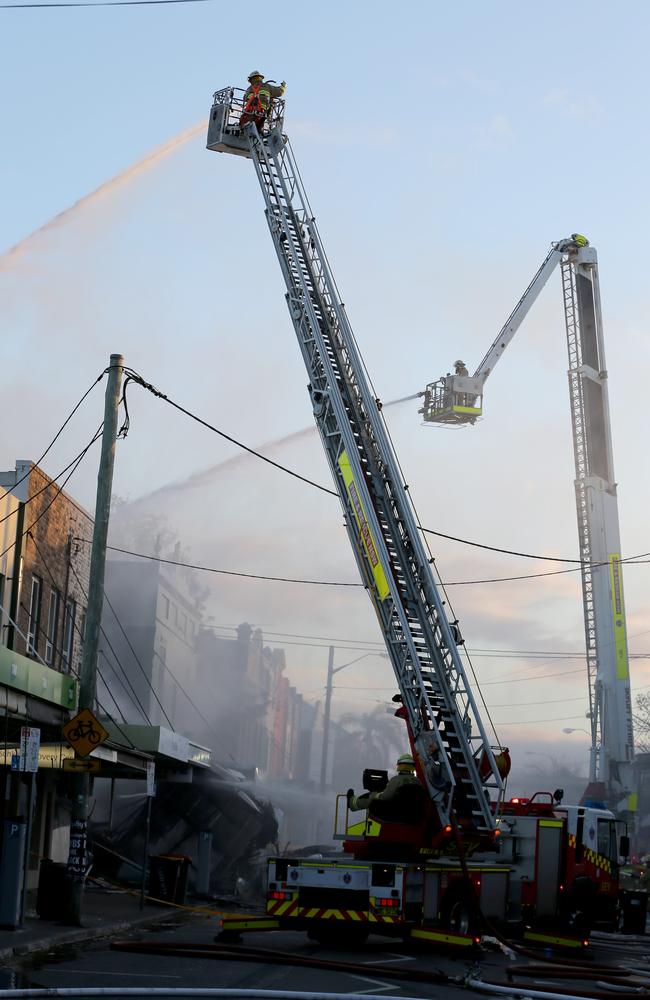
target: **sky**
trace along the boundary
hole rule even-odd
[[[0,435],[0,467],[37,456],[114,351],[170,397],[254,448],[312,426],[305,373],[284,302],[284,289],[251,163],[206,150],[203,133],[185,136],[207,119],[214,89],[242,84],[253,67],[287,84],[286,125],[336,278],[378,395],[386,401],[421,390],[460,357],[475,368],[554,240],[579,230],[598,247],[623,555],[650,551],[646,509],[650,483],[645,451],[649,294],[643,251],[648,213],[647,50],[650,10],[644,2],[551,4],[410,2],[309,5],[290,2],[264,12],[261,30],[230,5],[205,3],[44,10],[2,9],[2,128],[0,250],[0,388],[7,417]],[[555,274],[487,384],[482,422],[458,432],[422,426],[415,402],[384,411],[423,523],[436,531],[518,551],[577,558],[566,352],[559,276]],[[170,526],[194,562],[252,573],[352,582],[357,574],[336,501],[252,459],[135,386],[128,395],[132,429],[118,448],[114,486],[133,518]],[[586,733],[562,734],[562,728],[588,729],[580,584],[576,573],[524,581],[448,588],[500,739],[525,754],[559,754],[586,767]],[[369,651],[381,649],[375,617],[362,590],[210,578],[209,616],[222,635],[244,619],[261,626],[273,644],[286,647],[288,676],[311,699],[321,696],[330,641],[339,664],[370,653],[338,678],[332,712],[370,711],[394,692],[389,664]],[[443,580],[458,582],[544,571],[553,566],[430,538]],[[102,417],[102,389],[95,389],[43,465],[54,476],[85,445]],[[631,652],[650,652],[647,565],[624,574]],[[315,433],[270,448],[273,458],[329,486],[329,473]],[[90,453],[67,489],[89,508],[93,506],[97,453]],[[650,658],[632,660],[634,690],[650,685]]]

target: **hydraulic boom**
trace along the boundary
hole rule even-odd
[[[482,413],[483,385],[557,266],[561,271],[568,354],[568,373],[575,469],[575,489],[581,569],[591,734],[590,781],[589,798],[605,798],[611,808],[628,820],[636,808],[635,779],[633,773],[633,731],[616,485],[614,475],[597,254],[584,237],[578,234],[554,244],[472,377],[447,375],[426,387],[422,412],[426,423],[473,424]]]

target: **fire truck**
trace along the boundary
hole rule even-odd
[[[409,823],[378,819],[371,810],[359,824],[350,820],[345,796],[337,797],[335,837],[342,841],[343,852],[313,859],[278,857],[269,859],[266,916],[224,920],[223,931],[232,936],[251,929],[300,928],[319,941],[361,941],[371,932],[468,947],[475,943],[485,920],[518,925],[526,936],[546,943],[582,946],[594,913],[614,922],[619,847],[614,816],[605,809],[562,806],[560,791],[505,802],[505,779],[511,765],[508,750],[489,738],[465,670],[458,622],[447,616],[448,602],[434,575],[433,560],[391,441],[379,401],[368,376],[317,227],[284,126],[284,100],[274,101],[261,128],[255,121],[240,126],[243,92],[230,86],[215,93],[208,126],[207,149],[252,159],[264,201],[266,219],[286,288],[286,303],[308,374],[310,399],[361,578],[374,608],[396,679],[396,714],[404,721],[423,791],[418,816]],[[372,791],[385,784],[385,772],[365,771],[364,786]]]

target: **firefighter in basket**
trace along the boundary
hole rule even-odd
[[[250,122],[254,122],[261,135],[265,123],[270,113],[273,99],[283,96],[287,85],[284,81],[278,86],[264,80],[264,75],[255,69],[248,77],[249,86],[245,92],[243,100],[243,111],[240,118],[240,128]]]

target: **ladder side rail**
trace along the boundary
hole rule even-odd
[[[439,630],[443,642],[438,644],[436,652],[447,651],[437,669],[444,671],[453,670],[462,685],[462,718],[465,719],[470,709],[481,736],[496,785],[500,790],[502,782],[480,714],[466,676],[460,656],[432,574],[413,511],[385,426],[383,417],[378,410],[375,399],[364,376],[364,368],[347,315],[336,291],[336,287],[315,221],[309,211],[306,226],[310,236],[310,241],[322,262],[323,281],[332,292],[330,300],[349,359],[352,366],[363,403],[364,421],[371,431],[369,445],[373,447],[376,460],[382,468],[381,485],[385,487],[386,480],[394,486],[391,498],[400,522],[399,533],[393,532],[394,539],[402,536],[415,557],[409,556],[419,593],[420,600],[424,599],[426,616],[433,631]],[[483,786],[472,756],[469,752],[466,760],[473,773],[475,788]],[[309,205],[301,183],[298,171],[293,168],[303,204]],[[552,270],[561,256],[558,251],[552,250],[546,261],[554,255]],[[456,703],[459,699],[450,691],[450,702]],[[431,616],[431,607],[435,608],[435,621]],[[286,154],[290,160],[291,155],[288,150]]]
[[[473,767],[475,773],[472,776],[472,784],[476,792],[479,790],[481,799],[483,795],[482,788],[482,784],[478,775],[474,759],[470,754],[470,759],[466,763],[467,769],[471,771]],[[267,163],[265,172],[267,177],[263,176],[263,171],[258,170],[258,175],[263,183],[263,187],[266,193],[266,179],[272,175],[272,171]],[[290,246],[290,241],[287,237],[281,246],[276,243],[276,249],[280,256],[284,257],[287,246]],[[455,705],[453,699],[445,698],[448,703],[447,708],[450,715],[454,715]],[[295,260],[294,259],[293,266],[288,269],[283,269],[286,277],[288,272],[289,273],[297,268],[300,269],[300,262]],[[406,702],[411,701],[409,687],[407,686],[403,692]],[[337,456],[335,455],[332,463],[333,469],[337,474],[337,478],[340,478],[340,472],[335,464]],[[291,196],[293,192],[291,189],[287,188],[284,193],[285,200],[288,200]],[[318,318],[312,315],[312,323],[315,331],[318,326]],[[411,652],[411,656],[415,663],[418,661],[417,654],[412,648]],[[335,294],[332,297],[332,304],[335,309],[338,304]],[[312,239],[310,240],[310,244],[315,247],[318,242],[318,238],[314,239],[312,234]],[[343,426],[342,420],[346,419],[345,413],[342,418],[340,413],[338,416],[339,424]],[[375,408],[374,399],[369,408],[370,415]],[[286,173],[286,162],[287,158],[285,149],[283,156],[285,171]],[[425,688],[423,684],[421,684],[422,679],[421,676],[418,680],[417,687]],[[263,147],[258,150],[260,157],[264,157],[264,152]],[[431,718],[432,710],[431,706],[428,706],[428,711],[429,721]],[[327,320],[329,316],[323,315],[324,311],[321,307],[321,315],[323,319]],[[406,620],[402,609],[399,616],[403,621]],[[278,164],[277,174],[281,175],[283,171]],[[280,202],[281,200],[276,191],[275,200],[276,202]],[[486,752],[489,752],[489,743],[485,739],[486,747]],[[309,296],[304,300],[309,308]],[[327,279],[326,268],[323,268],[323,274]],[[305,218],[305,213],[301,212],[301,220]],[[275,236],[277,235],[272,227],[272,235]],[[476,712],[477,719],[480,723],[480,716],[478,716],[478,712]],[[455,650],[455,643],[450,647]],[[443,616],[442,620],[446,623],[446,619]],[[323,354],[327,354],[324,350]],[[304,339],[301,335],[301,340]],[[359,365],[359,370],[362,370]],[[352,454],[351,449],[349,454]],[[390,559],[388,563],[390,566]],[[371,503],[372,506],[372,501],[370,497]],[[286,237],[289,234],[285,234]],[[417,534],[415,536],[417,539]]]
[[[369,570],[360,554],[354,526],[354,513],[350,508],[345,485],[338,462],[339,454],[345,449],[355,466],[355,484],[364,493],[368,492],[364,475],[357,458],[357,444],[350,429],[348,416],[337,393],[326,391],[338,431],[338,442],[332,446],[332,434],[323,434],[327,446],[326,452],[346,515],[346,523],[362,573],[362,579],[368,580]],[[296,257],[287,223],[287,213],[275,211],[283,198],[280,192],[275,192],[276,205],[269,199],[266,185],[273,172],[267,162],[265,172],[261,165],[266,154],[263,143],[257,144],[252,138],[253,159],[267,203],[267,217],[278,256],[281,260],[283,273],[290,293],[294,293],[294,275],[300,271],[301,263]],[[309,373],[319,378],[324,370],[332,387],[338,384],[331,366],[309,290],[303,290],[301,297],[301,316],[289,308],[295,326]],[[413,705],[413,690],[425,692],[425,685],[419,673],[419,661],[409,628],[403,630],[400,646],[408,645],[410,670],[416,675],[415,681],[401,688],[406,703]],[[453,786],[454,780],[437,730],[433,726],[430,733],[435,736],[441,761],[447,767],[449,783]],[[381,545],[383,538],[379,524],[374,522],[371,526],[374,541]],[[373,517],[374,510],[369,493],[363,498],[367,516]],[[307,337],[316,344],[321,341],[315,355],[304,349]],[[384,631],[391,631],[390,616],[383,615]],[[404,609],[398,607],[397,614],[402,622],[408,621]],[[442,794],[434,787],[429,787],[434,800],[439,800]],[[385,567],[391,567],[388,553],[383,551],[382,562]],[[403,672],[403,663],[397,663],[398,679]],[[433,706],[428,706],[428,717],[433,718],[434,712]],[[392,644],[389,648],[395,666],[395,651]],[[319,428],[323,431],[323,419],[316,417]],[[375,600],[375,606],[382,611],[382,602]],[[294,256],[291,262],[287,262],[287,254]],[[281,235],[276,224],[280,223]]]
[[[596,331],[602,379],[602,402],[604,418],[605,445],[608,456],[608,466],[611,478],[609,491],[614,498],[612,531],[620,554],[620,534],[618,512],[617,490],[614,473],[612,433],[609,404],[607,370],[606,366],[599,273],[597,253],[594,248],[592,262],[590,266],[596,322]],[[618,710],[621,716],[619,723],[625,730],[630,760],[634,760],[634,727],[629,672],[621,706],[619,698]],[[621,604],[623,611],[623,622],[625,618],[623,598],[623,572],[620,562],[618,566]],[[629,651],[625,634],[625,657],[629,665]]]
[[[565,258],[561,266],[569,367],[568,372],[575,472],[576,507],[578,527],[579,555],[581,562],[581,577],[591,734],[592,738],[592,753],[590,759],[590,780],[598,780],[600,775],[602,735],[602,713],[601,694],[598,684],[598,652],[593,585],[591,525],[588,510],[588,499],[586,483],[589,473],[588,455],[585,422],[586,417],[581,372],[583,362],[579,307],[577,297],[576,276],[573,258]]]
[[[558,264],[562,258],[562,252],[554,245],[549,252],[495,339],[474,373],[474,378],[480,378],[485,382],[492,371],[496,363],[510,343]]]

